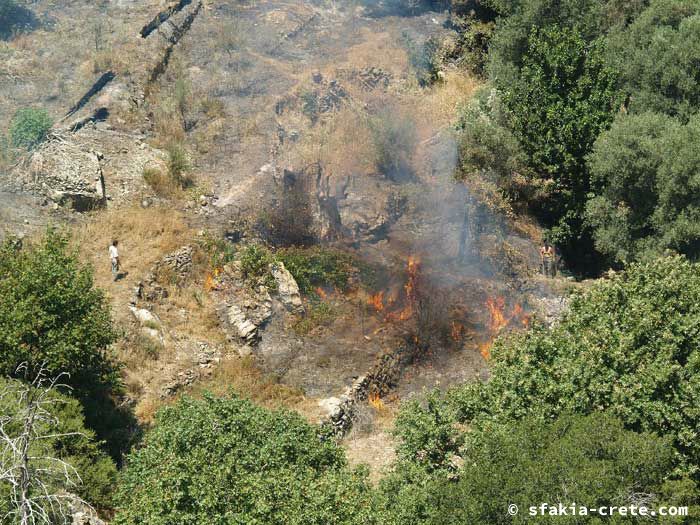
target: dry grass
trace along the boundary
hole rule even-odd
[[[433,85],[430,89],[422,91],[419,95],[420,101],[410,105],[418,110],[418,116],[421,121],[435,128],[441,128],[455,124],[458,117],[458,108],[470,100],[476,91],[481,85],[480,81],[465,71],[453,70],[445,72],[443,79]]]
[[[211,377],[198,383],[187,391],[188,395],[200,396],[205,392],[210,392],[216,395],[225,395],[232,391],[260,405],[270,409],[283,408],[294,410],[300,413],[312,422],[317,422],[321,417],[321,412],[315,399],[307,398],[301,390],[280,383],[265,374],[257,368],[252,357],[242,358],[232,356],[221,362]]]
[[[304,165],[319,162],[324,166],[324,173],[339,176],[351,173],[367,173],[372,171],[373,165],[374,147],[368,117],[365,113],[358,109],[350,107],[344,107],[327,119],[323,126],[317,126],[309,130],[304,136],[303,143],[298,146],[298,152]]]
[[[388,32],[374,32],[368,28],[363,28],[361,32],[361,43],[347,49],[346,62],[337,65],[344,68],[360,68],[368,66],[378,67],[390,73],[395,77],[402,77],[408,70],[409,66],[407,53],[398,43],[400,39]]]
[[[135,206],[130,208],[110,209],[92,213],[87,223],[78,227],[74,237],[84,261],[90,262],[94,267],[96,285],[105,290],[112,299],[118,317],[128,302],[132,288],[159,259],[182,246],[192,241],[193,235],[181,213],[173,209],[160,207],[144,208]],[[113,282],[108,254],[108,247],[113,239],[118,239],[122,271],[129,273],[119,282]]]

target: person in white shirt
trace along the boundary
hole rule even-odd
[[[117,248],[118,244],[118,240],[113,240],[113,241],[109,248],[109,253],[111,261],[111,267],[113,276],[115,281],[117,281],[119,269],[120,269],[119,253]]]

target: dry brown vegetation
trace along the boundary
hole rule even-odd
[[[90,262],[94,267],[96,285],[105,290],[113,301],[117,316],[127,303],[132,288],[160,258],[186,244],[190,243],[195,233],[190,229],[181,213],[171,208],[161,207],[143,208],[139,206],[124,207],[91,213],[88,221],[78,228],[75,233],[75,240],[85,261]],[[115,283],[112,277],[108,254],[108,247],[113,239],[119,240],[120,258],[122,262],[122,270],[129,273],[124,279]]]

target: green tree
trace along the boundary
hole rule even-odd
[[[654,111],[676,116],[685,121],[698,110],[700,103],[700,69],[698,65],[700,58],[700,3],[696,0],[654,0],[644,12],[628,27],[613,32],[610,37],[610,44],[607,55],[608,61],[620,74],[621,88],[628,98],[630,110],[634,112]]]
[[[21,363],[26,363],[31,371],[43,366],[51,374],[66,373],[70,375],[68,382],[74,394],[84,405],[88,425],[97,431],[99,438],[109,441],[114,457],[119,457],[119,448],[124,445],[127,422],[115,408],[110,396],[121,387],[117,366],[108,356],[108,348],[116,339],[107,301],[102,292],[94,286],[92,269],[80,263],[78,254],[70,248],[68,236],[51,228],[39,242],[19,249],[15,243],[9,241],[0,246],[0,296],[4,298],[0,303],[0,374],[11,377]]]
[[[516,80],[508,86],[502,86],[504,103],[510,112],[510,126],[529,158],[529,164],[546,182],[547,196],[541,209],[536,211],[546,224],[553,227],[553,240],[559,244],[566,254],[580,261],[587,248],[582,225],[583,208],[589,188],[589,178],[585,164],[585,157],[590,151],[597,136],[612,120],[617,98],[615,73],[603,61],[604,44],[600,39],[589,43],[578,30],[555,26],[549,26],[541,30],[533,29],[528,42],[528,51],[522,59],[522,66]]]
[[[595,195],[586,205],[586,218],[593,230],[597,249],[619,262],[628,262],[657,255],[667,249],[678,251],[696,259],[700,254],[700,188],[696,175],[700,167],[697,144],[700,139],[700,117],[693,117],[686,126],[662,114],[646,113],[618,117],[611,129],[600,136],[589,159]]]
[[[17,148],[32,149],[45,140],[46,136],[54,123],[48,113],[45,109],[37,108],[24,108],[17,111],[11,121],[9,133],[13,146]]]
[[[665,476],[672,470],[674,451],[669,439],[646,433],[639,434],[625,429],[620,421],[605,412],[586,416],[565,415],[553,422],[534,420],[472,429],[461,455],[463,466],[450,479],[443,476],[432,476],[417,484],[415,476],[406,478],[404,474],[411,471],[411,463],[401,463],[382,487],[383,510],[388,518],[383,522],[397,525],[422,523],[437,524],[466,523],[476,525],[528,523],[534,519],[528,515],[529,507],[543,502],[592,507],[640,504],[640,494],[646,494],[646,505],[691,503],[696,484],[686,479],[680,484],[665,482]],[[536,519],[544,523],[598,523],[594,519],[544,516]],[[509,515],[508,506],[516,504],[521,512],[515,517]],[[617,518],[612,523],[635,523],[636,518]],[[675,498],[668,499],[666,493],[672,489],[678,491]],[[685,523],[680,519],[666,523]]]
[[[11,500],[11,480],[23,467],[27,467],[27,474],[33,482],[29,485],[35,489],[28,494],[28,498],[35,498],[38,505],[50,512],[51,501],[42,501],[42,486],[51,494],[67,491],[76,494],[85,501],[99,509],[109,509],[111,505],[111,496],[117,473],[114,463],[99,447],[93,432],[85,427],[82,409],[78,401],[58,392],[47,378],[40,377],[31,385],[16,380],[0,378],[0,426],[3,432],[1,445],[4,451],[0,461],[0,514],[4,519],[14,506]],[[20,449],[25,439],[28,445],[28,460],[8,452],[10,441]]]
[[[182,398],[177,404],[160,410],[152,428],[146,435],[143,446],[129,457],[118,490],[118,510],[114,523],[118,525],[162,525],[303,524],[372,524],[371,499],[365,482],[366,472],[348,470],[341,448],[331,441],[319,439],[318,428],[308,424],[298,415],[285,411],[267,411],[233,395],[223,398],[206,395],[203,399]]]

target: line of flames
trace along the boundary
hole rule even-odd
[[[501,296],[487,298],[486,304],[489,314],[489,336],[487,340],[479,344],[480,354],[486,359],[490,359],[490,350],[493,343],[496,338],[503,329],[518,322],[524,329],[528,327],[530,319],[520,304],[515,304],[511,310],[510,314],[506,314],[505,305],[505,298]]]

